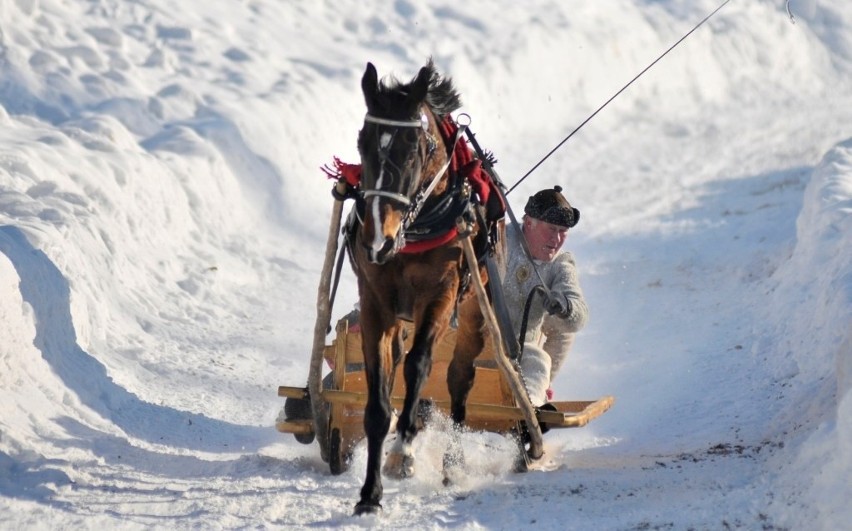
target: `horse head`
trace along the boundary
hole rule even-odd
[[[435,71],[430,61],[409,84],[395,82],[387,85],[379,81],[375,67],[369,62],[361,81],[367,109],[363,127],[358,136],[358,147],[361,158],[361,185],[364,201],[362,225],[362,241],[370,261],[377,264],[385,263],[395,256],[405,243],[405,229],[416,213],[423,189],[433,180],[441,178],[441,170],[448,157],[445,149],[437,149],[441,137],[436,116],[429,103],[429,91],[445,82]]]

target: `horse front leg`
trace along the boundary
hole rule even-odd
[[[397,437],[387,457],[383,472],[390,477],[401,478],[414,476],[414,459],[412,445],[418,430],[417,417],[419,410],[420,393],[431,371],[433,346],[446,325],[447,302],[442,300],[426,309],[417,321],[418,325],[411,349],[405,357],[403,369],[406,391],[402,410],[397,421]]]
[[[362,309],[362,342],[368,391],[367,403],[365,408],[364,425],[367,442],[367,467],[365,481],[360,492],[360,500],[355,507],[355,515],[376,513],[381,510],[381,501],[383,493],[383,487],[381,479],[381,464],[383,444],[389,430],[391,419],[391,410],[389,396],[389,369],[392,364],[390,358],[390,343],[395,336],[395,328],[389,326],[385,331]]]

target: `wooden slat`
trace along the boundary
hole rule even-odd
[[[613,405],[615,400],[613,396],[606,396],[594,401],[558,402],[551,403],[557,408],[556,412],[540,410],[538,414],[540,421],[545,423],[552,428],[557,428],[580,427],[584,426],[607,411]]]
[[[606,396],[594,401],[565,401],[552,403],[558,411],[539,410],[538,419],[552,428],[573,427],[582,427],[611,408],[615,399],[611,396]],[[471,393],[467,407],[469,416],[487,420],[503,420],[512,421],[523,420],[519,409],[511,405],[488,403],[487,388],[495,389],[498,385],[496,371],[477,369],[477,380],[483,384],[480,388],[484,391],[480,394]],[[341,404],[362,407],[366,404],[366,391],[364,383],[363,389],[346,391],[325,390],[323,394],[326,400],[334,404]],[[297,387],[279,386],[278,396],[301,399],[306,397],[306,387]],[[424,394],[423,397],[431,399],[434,404],[444,410],[449,410],[449,400],[436,398],[440,393]],[[400,393],[392,397],[392,406],[401,408],[404,396]],[[360,416],[360,411],[350,411],[347,417]],[[302,433],[302,431],[281,430],[285,431],[289,433]],[[302,421],[291,421],[291,423],[298,423]]]
[[[363,358],[361,338],[360,334],[350,334],[346,333],[345,346],[343,350],[346,364],[350,364],[363,363]],[[339,341],[340,339],[335,340]]]
[[[563,402],[573,408],[580,404],[585,404],[581,411],[558,411],[538,410],[537,415],[538,419],[552,428],[580,427],[607,411],[614,402],[614,397],[607,396],[595,401],[573,402]],[[517,421],[524,419],[521,409],[517,407],[474,402],[468,402],[467,407],[468,415],[479,419]],[[330,390],[326,390],[323,395],[328,402],[344,404],[363,407],[366,403],[366,394],[357,392]],[[432,400],[434,405],[445,410],[449,409],[449,400]],[[391,398],[392,407],[401,408],[403,404],[403,397],[396,396]]]
[[[339,348],[338,343],[344,345],[345,361],[349,364],[358,364],[363,363],[363,357],[360,333],[350,333],[347,325],[345,328],[337,327],[337,336],[331,346],[327,347],[329,354],[333,353],[333,347]],[[457,330],[448,328],[433,350],[433,362],[443,361],[447,362],[451,361],[456,340]],[[483,352],[477,359],[478,361],[493,360],[494,355],[490,337],[487,337]],[[413,324],[405,321],[403,325],[407,335],[405,346],[406,350],[411,349],[414,333]]]
[[[308,397],[308,391],[306,387],[279,386],[278,391],[278,396],[281,397],[293,398],[300,399],[304,399]]]
[[[503,389],[501,374],[495,369],[476,367],[474,385],[468,397],[469,401],[493,403],[501,405],[514,405],[512,399],[510,391]],[[449,399],[446,381],[446,375],[448,366],[448,362],[435,362],[429,377],[421,393],[421,398],[438,399]],[[353,371],[346,374],[340,389],[348,391],[367,394],[366,379],[362,371]],[[392,396],[398,398],[404,397],[405,387],[402,367],[399,367],[395,379],[395,383]],[[282,395],[280,390],[278,396],[290,396],[294,395]],[[295,391],[286,391],[295,395]]]
[[[276,428],[279,432],[295,434],[309,434],[314,432],[313,419],[299,419],[301,420],[280,421],[276,422]]]

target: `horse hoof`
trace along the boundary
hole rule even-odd
[[[402,479],[412,477],[414,476],[414,460],[413,456],[407,455],[400,453],[390,453],[387,457],[383,470],[385,476],[394,479]]]
[[[380,513],[382,510],[382,506],[378,504],[360,502],[355,505],[354,516],[372,515]]]

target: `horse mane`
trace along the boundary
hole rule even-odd
[[[440,121],[447,115],[459,109],[462,105],[461,98],[454,86],[451,78],[442,76],[437,70],[431,57],[425,66],[428,70],[430,75],[429,87],[427,93],[426,102]],[[392,76],[387,81],[383,80],[379,82],[378,98],[393,101],[399,98],[403,98],[408,94],[414,79],[407,83],[401,82]]]

